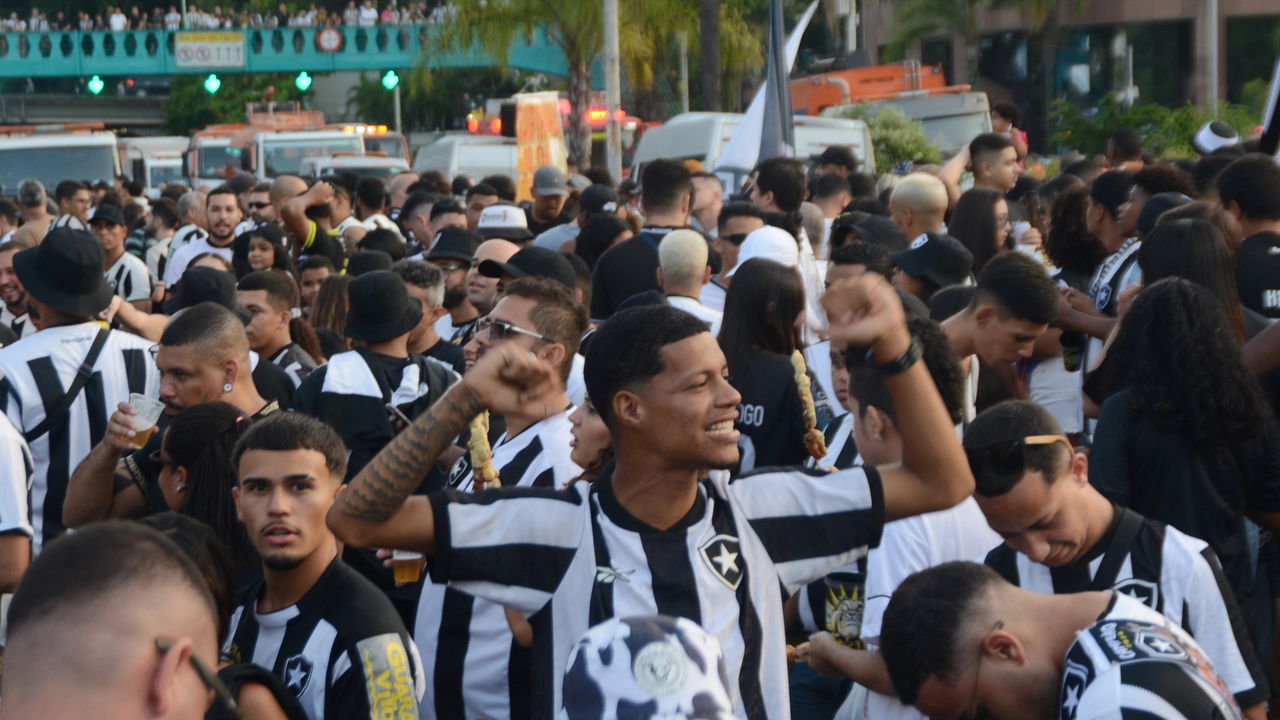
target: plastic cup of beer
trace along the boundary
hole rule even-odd
[[[416,583],[420,580],[424,559],[423,553],[401,550],[392,550],[392,566],[395,583],[406,584]]]
[[[129,404],[139,412],[130,419],[135,429],[135,436],[129,440],[134,447],[141,448],[145,446],[156,430],[158,421],[165,407],[164,403],[138,393],[130,393]]]

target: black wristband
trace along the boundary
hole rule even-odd
[[[916,337],[912,336],[909,346],[903,353],[891,360],[882,364],[877,364],[874,355],[874,348],[868,348],[866,355],[868,365],[874,365],[881,376],[890,376],[898,374],[907,370],[922,358],[922,346]]]

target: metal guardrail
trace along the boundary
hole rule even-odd
[[[165,30],[8,32],[0,33],[0,77],[24,78],[28,77],[125,76],[251,72],[319,72],[413,68],[421,55],[430,68],[495,66],[495,59],[479,49],[444,52],[435,48],[440,27],[428,24],[363,27],[349,26],[331,28],[342,34],[341,50],[326,52],[317,42],[317,35],[330,28],[247,28],[215,32],[243,34],[244,66],[235,68],[179,67],[175,54],[176,36],[184,32],[202,33],[207,31],[169,31]],[[508,66],[524,70],[562,76],[567,74],[567,64],[562,52],[539,29],[528,42],[519,42],[510,50]]]

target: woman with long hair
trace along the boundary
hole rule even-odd
[[[578,236],[574,241],[566,242],[561,248],[561,252],[568,252],[570,242],[574,245],[570,250],[580,257],[592,268],[601,255],[611,247],[630,238],[633,233],[627,223],[615,214],[611,213],[593,214],[582,227]]]
[[[237,516],[231,492],[237,477],[231,454],[235,444],[251,424],[244,412],[228,403],[215,402],[187,407],[176,415],[164,435],[161,447],[150,460],[160,466],[158,482],[166,507],[199,520],[211,527],[228,550],[232,564],[238,571],[256,567],[256,555]]]
[[[741,434],[741,470],[747,471],[757,467],[801,465],[810,455],[805,446],[806,424],[803,402],[796,382],[791,356],[799,347],[799,330],[806,308],[803,282],[796,268],[761,258],[747,260],[736,269],[726,297],[724,313],[718,340],[727,360],[730,382],[742,395],[739,417],[735,425]]]
[[[232,260],[237,269],[237,274],[240,278],[252,271],[275,269],[286,273],[295,279],[297,275],[294,263],[286,244],[287,240],[282,230],[274,224],[267,224],[257,228],[251,232],[243,263],[239,262],[238,252]]]
[[[1272,611],[1269,592],[1254,593],[1255,562],[1251,550],[1258,542],[1254,531],[1246,526],[1245,513],[1258,517],[1277,510],[1280,448],[1271,414],[1256,381],[1245,368],[1237,340],[1212,292],[1184,278],[1166,278],[1145,287],[1133,302],[1109,355],[1119,363],[1124,389],[1111,396],[1102,407],[1089,460],[1089,481],[1115,502],[1207,542],[1216,553],[1250,627],[1258,628],[1257,619],[1269,619]],[[1263,657],[1270,642],[1258,646]]]
[[[987,188],[974,188],[961,195],[947,225],[947,233],[959,240],[973,255],[972,273],[976,277],[988,261],[1004,250],[1009,248],[1009,240],[1012,226],[1009,220],[1008,203],[1000,192]]]
[[[323,281],[312,305],[311,324],[315,330],[322,347],[322,355],[327,358],[337,353],[350,349],[349,344],[345,339],[345,324],[349,308],[348,287],[353,278],[344,274],[335,274],[327,277]]]
[[[1147,237],[1138,252],[1138,263],[1142,270],[1145,283],[1153,283],[1167,277],[1182,277],[1208,290],[1216,297],[1231,332],[1241,345],[1250,337],[1266,327],[1267,321],[1259,316],[1254,319],[1250,328],[1246,326],[1245,314],[1239,301],[1235,279],[1235,265],[1228,245],[1219,228],[1207,221],[1196,219],[1177,219],[1170,221],[1160,221]]]
[[[584,470],[577,480],[594,481],[605,467],[613,458],[612,438],[608,428],[588,396],[569,416],[573,439],[571,443],[571,460]]]
[[[1086,216],[1089,202],[1089,190],[1086,186],[1080,185],[1059,195],[1052,206],[1048,233],[1045,244],[1046,255],[1059,270],[1058,278],[1077,290],[1086,291],[1094,273],[1108,253],[1100,241],[1089,232]]]

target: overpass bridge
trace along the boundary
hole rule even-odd
[[[438,48],[440,26],[429,24],[402,25],[352,26],[317,28],[249,28],[209,31],[169,31],[165,30],[0,32],[0,77],[107,77],[218,73],[315,72],[404,69],[423,63],[431,69],[495,66],[496,59],[479,48],[448,52]],[[524,71],[561,76],[567,75],[568,66],[563,54],[540,27],[511,47],[507,65]]]

